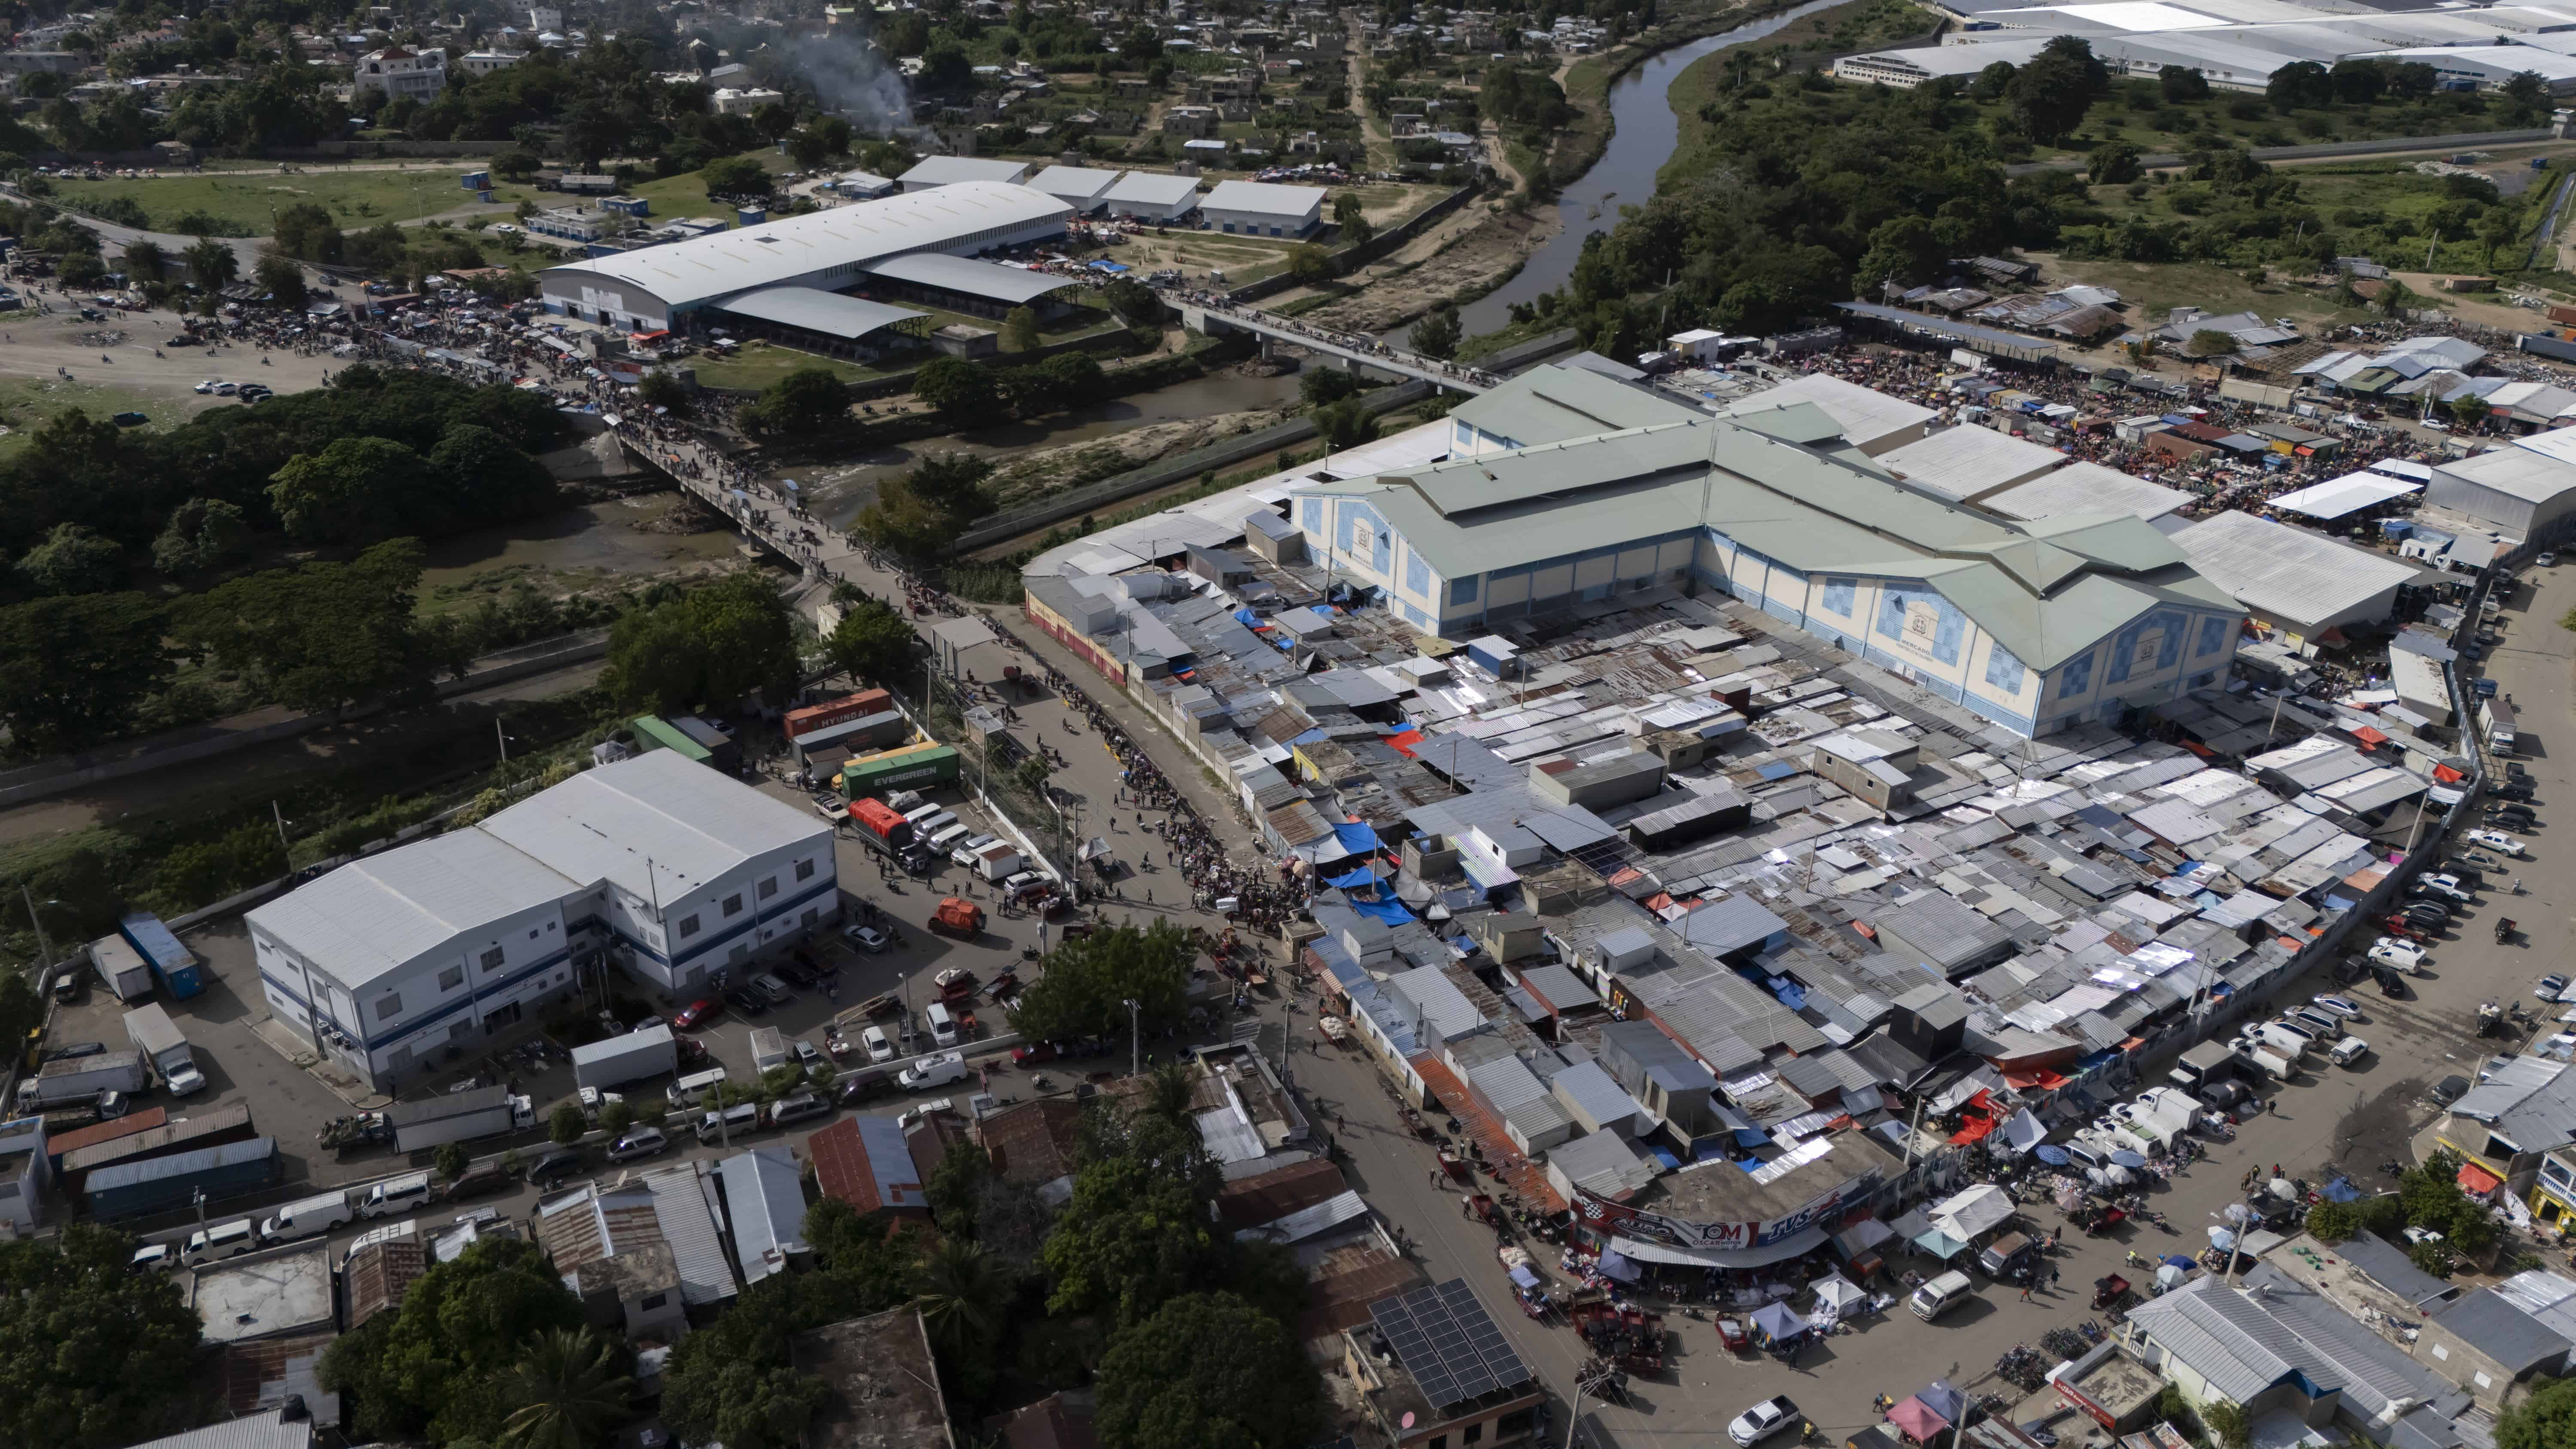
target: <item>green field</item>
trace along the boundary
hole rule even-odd
[[[730,204],[709,200],[701,174],[693,171],[655,180],[639,181],[623,193],[649,201],[652,219],[658,222],[697,216],[720,216],[730,224],[735,211]],[[747,154],[775,174],[792,168],[789,160],[769,148]],[[855,169],[854,162],[840,169]],[[557,205],[565,199],[555,198]]]
[[[128,411],[143,412],[151,419],[142,430],[155,432],[177,425],[199,410],[176,403],[169,397],[81,381],[28,378],[0,378],[0,424],[9,431],[0,437],[0,458],[24,449],[34,431],[65,410],[77,407],[96,420]]]
[[[274,210],[303,201],[324,205],[344,230],[363,229],[384,221],[409,221],[474,204],[458,180],[474,163],[450,161],[391,171],[225,173],[55,183],[54,198],[77,210],[88,210],[111,198],[127,198],[144,209],[154,230],[174,230],[179,217],[196,210],[233,222],[260,236],[270,233]],[[531,187],[502,185],[495,188],[495,202],[482,210],[504,219],[519,200],[541,197]]]
[[[822,366],[847,381],[868,381],[887,375],[885,371],[849,361],[824,357],[756,339],[743,345],[730,359],[704,355],[689,360],[698,382],[703,386],[757,392],[801,369]]]

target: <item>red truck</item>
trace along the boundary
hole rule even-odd
[[[951,896],[943,899],[928,921],[928,926],[932,931],[964,939],[973,939],[983,931],[986,915],[981,907],[967,900]]]
[[[883,802],[872,798],[850,802],[848,813],[862,840],[885,855],[898,858],[914,844],[914,830],[910,822]]]

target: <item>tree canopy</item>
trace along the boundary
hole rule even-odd
[[[0,609],[0,717],[23,748],[41,752],[79,748],[119,729],[139,703],[168,680],[173,666],[164,640],[169,612],[156,600],[137,592],[48,598]]]
[[[132,1270],[133,1238],[92,1224],[74,1223],[55,1241],[20,1240],[0,1243],[0,1444],[110,1449],[179,1432],[199,1421],[192,1378],[184,1370],[199,1346],[200,1322],[173,1279]]]
[[[851,395],[847,384],[829,368],[815,366],[796,369],[765,389],[752,408],[750,422],[766,432],[808,432],[824,430],[846,424]]]
[[[1231,1293],[1191,1293],[1166,1303],[1151,1316],[1116,1333],[1100,1364],[1096,1430],[1102,1442],[1137,1449],[1291,1449],[1322,1437],[1321,1399],[1316,1376],[1288,1327]]]
[[[903,612],[885,601],[869,598],[845,606],[842,618],[825,642],[825,649],[835,666],[859,680],[883,685],[911,677],[912,650],[919,637]]]
[[[379,543],[348,563],[316,562],[237,577],[184,604],[173,632],[183,643],[255,678],[269,696],[294,708],[326,713],[371,700],[410,702],[426,696],[436,665],[414,615],[423,555],[418,541],[406,538]]]
[[[1049,955],[1044,973],[1019,994],[1011,1011],[1012,1026],[1032,1041],[1060,1041],[1096,1035],[1125,1035],[1131,1029],[1126,1000],[1140,1002],[1139,1023],[1148,1037],[1182,1023],[1186,1013],[1187,970],[1197,951],[1185,930],[1173,922],[1158,919],[1145,928],[1123,925],[1098,929],[1088,936],[1062,942]]]
[[[880,481],[876,500],[860,512],[853,530],[878,547],[911,557],[934,558],[979,518],[992,511],[992,501],[982,486],[994,469],[988,460],[964,454],[948,453],[927,455],[903,476]]]
[[[535,1245],[514,1239],[486,1239],[451,1261],[433,1264],[407,1291],[399,1308],[381,1313],[332,1343],[323,1355],[319,1375],[324,1388],[347,1395],[353,1437],[446,1441],[496,1438],[512,1406],[502,1382],[517,1369],[529,1341],[552,1330],[577,1331],[583,1326],[582,1308]]]
[[[612,627],[603,685],[623,707],[672,713],[702,706],[728,704],[755,690],[766,689],[773,700],[785,700],[797,675],[798,661],[791,611],[767,574],[745,570],[696,588],[678,598],[621,615]]]

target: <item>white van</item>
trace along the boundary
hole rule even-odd
[[[760,1128],[760,1108],[757,1102],[742,1102],[721,1111],[708,1110],[693,1124],[697,1141],[703,1145],[716,1143],[751,1134]]]
[[[1950,1271],[1937,1276],[1916,1289],[1908,1298],[1908,1308],[1920,1319],[1931,1322],[1972,1295],[1972,1282],[1964,1272]]]
[[[211,1226],[193,1233],[188,1237],[180,1256],[181,1263],[191,1267],[213,1259],[235,1257],[255,1250],[259,1245],[256,1227],[250,1219],[244,1219]]]
[[[2266,1022],[2254,1033],[2258,1042],[2271,1047],[2284,1056],[2294,1061],[2305,1054],[2319,1049],[2320,1045],[2312,1034],[2303,1028],[2280,1022]]]
[[[415,1209],[428,1203],[435,1196],[431,1174],[422,1171],[376,1184],[357,1205],[358,1215],[369,1218],[378,1218]]]
[[[974,834],[971,828],[962,823],[953,823],[932,836],[927,847],[936,853],[944,855],[956,849]]]
[[[935,1044],[942,1047],[951,1047],[957,1045],[959,1038],[957,1022],[944,1003],[933,1002],[925,1010],[924,1017],[930,1029]]]
[[[352,1210],[345,1192],[333,1192],[288,1204],[261,1223],[258,1234],[263,1246],[322,1234],[351,1220]]]
[[[902,810],[903,818],[917,829],[922,823],[943,812],[945,807],[925,800]]]
[[[906,1090],[918,1090],[963,1080],[969,1073],[961,1052],[953,1051],[919,1058],[897,1074],[897,1082]]]
[[[695,1107],[700,1100],[728,1078],[723,1068],[712,1068],[680,1077],[666,1088],[666,1097],[671,1108],[684,1110]]]

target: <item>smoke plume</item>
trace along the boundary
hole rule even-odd
[[[843,114],[855,127],[882,136],[911,121],[908,91],[899,72],[869,42],[848,36],[796,42],[788,56],[797,73],[810,83],[824,105]]]

